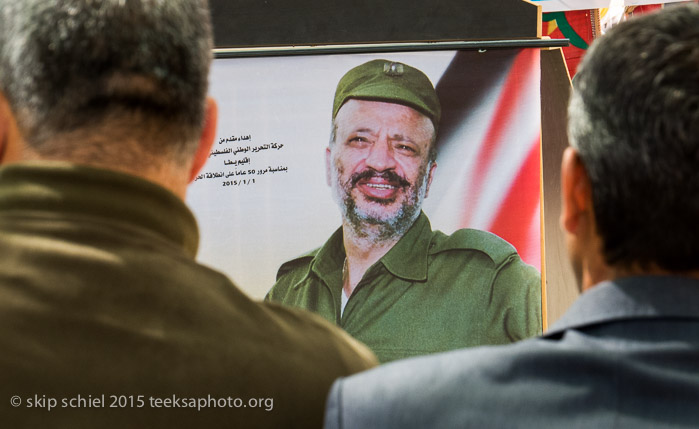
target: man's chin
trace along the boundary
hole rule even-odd
[[[377,204],[384,207],[388,206],[396,202],[397,198],[381,198],[366,196],[362,199],[364,199],[366,203],[373,204]]]
[[[388,216],[382,213],[360,212],[356,212],[356,218],[359,223],[365,225],[383,225],[390,226],[396,223],[397,216]]]
[[[378,204],[373,204],[364,202],[360,206],[346,207],[345,218],[353,228],[357,235],[368,238],[377,242],[387,240],[395,240],[400,238],[410,227],[419,213],[419,209],[414,210],[410,207],[405,207],[397,203],[393,206],[389,207]]]
[[[402,207],[395,199],[389,200],[385,200],[383,199],[375,201],[368,199],[360,203],[355,205],[355,212],[360,218],[368,220],[373,224],[382,223],[393,223],[401,215]]]

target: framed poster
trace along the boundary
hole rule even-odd
[[[463,227],[491,231],[514,245],[524,261],[541,271],[540,172],[540,53],[537,47],[510,47],[482,44],[472,49],[428,49],[357,53],[345,47],[337,51],[290,56],[263,50],[251,55],[236,55],[232,58],[216,57],[212,68],[210,93],[219,103],[218,135],[207,163],[188,190],[187,202],[194,212],[200,229],[199,261],[227,274],[240,288],[254,298],[263,298],[274,283],[280,264],[322,245],[341,224],[341,216],[326,180],[325,153],[330,141],[333,98],[338,81],[349,69],[374,59],[407,64],[424,72],[435,87],[443,110],[437,137],[437,165],[429,193],[422,206],[434,229],[449,234]]]

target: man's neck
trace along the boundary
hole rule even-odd
[[[598,264],[597,269],[583,268],[582,285],[583,291],[590,289],[604,281],[613,280],[627,277],[650,276],[678,276],[699,279],[699,270],[679,271],[670,271],[653,264],[646,266],[641,266],[637,263],[630,266],[609,266],[602,263],[600,267]]]
[[[343,270],[343,288],[347,296],[350,296],[364,275],[368,268],[379,260],[399,241],[401,237],[397,237],[381,240],[377,240],[378,233],[371,233],[377,231],[364,231],[365,233],[358,234],[353,227],[346,222],[343,222],[343,242],[346,254],[346,258]],[[371,225],[367,228],[380,228],[380,226]]]
[[[102,160],[89,160],[77,158],[63,157],[56,157],[46,158],[35,152],[30,150],[24,150],[22,158],[17,162],[28,161],[46,161],[69,162],[96,168],[100,168],[124,173],[145,179],[149,181],[157,184],[169,190],[183,200],[185,199],[187,185],[186,176],[183,172],[186,168],[178,167],[172,162],[153,162],[149,168],[134,168],[124,163],[116,162],[112,163]]]

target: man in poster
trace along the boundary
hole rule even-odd
[[[437,167],[435,143],[441,114],[441,106],[433,85],[425,74],[409,65],[383,60],[373,60],[352,69],[340,80],[334,97],[332,135],[326,154],[327,181],[342,213],[342,225],[322,247],[283,264],[278,271],[277,281],[265,299],[317,312],[369,346],[382,362],[418,355],[484,344],[504,344],[541,333],[541,279],[536,269],[524,263],[511,245],[493,234],[463,228],[450,236],[432,230],[428,218],[421,210]]]
[[[561,226],[565,234],[566,250],[583,293],[544,336],[509,345],[471,349],[398,362],[336,382],[327,401],[325,428],[399,429],[424,428],[614,428],[619,429],[694,428],[699,420],[699,258],[699,174],[699,7],[694,3],[663,8],[660,12],[629,19],[595,40],[577,71],[568,109],[569,147],[564,151],[561,167]]]

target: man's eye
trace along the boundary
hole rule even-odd
[[[396,146],[396,149],[403,152],[414,153],[416,153],[416,151],[413,147],[406,145],[400,144]]]
[[[364,137],[356,136],[349,139],[350,144],[351,143],[358,144],[364,144],[370,142]]]

